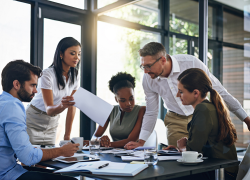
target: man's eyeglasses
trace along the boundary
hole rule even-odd
[[[150,71],[152,66],[158,61],[163,57],[161,57],[157,59],[156,60],[153,64],[144,66],[140,65],[140,67],[143,71],[144,70]]]

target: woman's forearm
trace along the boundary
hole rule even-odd
[[[46,113],[50,116],[56,115],[64,111],[66,108],[64,107],[60,104],[58,105],[47,106],[46,111]]]
[[[116,142],[111,142],[111,147],[119,148],[123,148],[128,142],[132,141],[136,141],[138,139],[122,139],[124,140],[114,141]]]
[[[68,108],[67,116],[66,117],[65,132],[64,138],[65,140],[69,140],[70,139],[70,135],[72,128],[73,121],[75,116],[76,108],[77,107],[72,106]]]

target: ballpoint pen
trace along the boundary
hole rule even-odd
[[[76,144],[75,143],[72,139],[71,142],[72,144]]]
[[[109,165],[109,163],[107,163],[103,165],[98,167],[98,169],[100,169]]]

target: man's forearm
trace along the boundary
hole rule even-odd
[[[145,141],[141,139],[140,139],[137,141],[141,147],[142,146],[145,144]]]
[[[62,154],[62,149],[60,148],[54,148],[52,149],[42,149],[43,153],[43,157],[42,157],[41,161],[44,161],[55,158],[62,155],[63,153]]]

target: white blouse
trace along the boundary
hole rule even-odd
[[[146,98],[146,111],[144,116],[140,134],[139,139],[147,140],[153,130],[154,129],[158,114],[159,100],[159,96],[161,96],[164,102],[164,107],[169,110],[182,115],[188,116],[193,114],[194,108],[190,105],[183,105],[179,97],[176,97],[178,90],[177,85],[178,81],[177,79],[180,74],[187,69],[192,68],[199,68],[203,70],[209,76],[212,83],[214,89],[221,95],[225,102],[228,106],[229,110],[236,115],[239,119],[243,121],[247,116],[247,114],[237,99],[236,99],[225,89],[217,78],[212,74],[204,63],[196,57],[189,55],[180,54],[178,55],[170,56],[172,60],[172,70],[168,78],[164,77],[160,77],[153,79],[147,74],[144,74],[143,81],[143,87]]]
[[[31,104],[42,111],[46,112],[45,106],[41,89],[49,89],[53,91],[53,101],[54,105],[56,105],[60,104],[61,101],[64,96],[69,96],[71,95],[73,90],[77,90],[79,88],[80,84],[80,75],[78,74],[77,78],[74,83],[75,84],[71,84],[71,77],[69,76],[68,80],[66,83],[66,78],[64,75],[63,77],[65,84],[65,88],[59,90],[58,87],[55,70],[54,69],[53,67],[49,67],[49,68],[43,70],[42,75],[38,80],[37,92],[33,99],[32,98]]]

